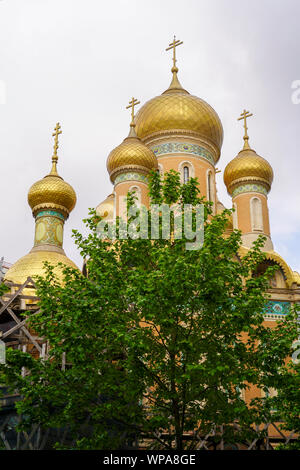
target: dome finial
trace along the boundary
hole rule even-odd
[[[171,71],[173,75],[172,81],[169,88],[167,89],[165,93],[169,91],[170,90],[176,90],[180,89],[183,90],[183,89],[177,77],[178,69],[176,65],[177,60],[176,57],[176,47],[183,44],[183,41],[177,40],[176,39],[175,35],[172,43],[170,43],[168,48],[166,48],[166,51],[173,49],[173,66],[171,69]]]
[[[174,38],[172,43],[170,43],[168,48],[166,48],[166,51],[173,49],[173,66],[171,70],[173,73],[177,73],[178,72],[178,68],[176,66],[177,59],[176,58],[176,47],[183,44],[183,42],[179,40],[176,40],[176,36],[174,34]]]
[[[244,125],[245,133],[243,138],[244,140],[244,145],[243,150],[251,148],[249,144],[249,137],[247,131],[248,130],[247,125],[247,118],[253,116],[253,114],[248,111],[247,111],[244,109],[240,116],[237,120],[244,120]]]
[[[135,116],[134,113],[134,109],[136,105],[140,104],[140,100],[139,102],[137,98],[132,97],[131,101],[129,101],[129,105],[125,108],[127,109],[131,108],[131,116],[130,131],[128,137],[137,137],[135,130],[135,125],[136,125],[134,121]]]
[[[59,134],[61,134],[62,133],[60,124],[58,123],[57,123],[53,133],[52,136],[55,137],[54,142],[54,152],[52,158],[52,168],[50,174],[53,175],[57,175],[57,167],[56,167],[58,159],[57,152],[58,146],[59,148],[58,138]]]

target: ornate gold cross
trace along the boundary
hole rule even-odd
[[[54,142],[54,152],[53,157],[57,162],[57,150],[59,146],[58,139],[59,134],[61,134],[62,133],[60,124],[58,123],[57,122],[55,129],[54,128],[54,133],[51,135],[55,137]]]
[[[183,42],[179,40],[176,40],[176,38],[174,34],[174,39],[172,43],[170,43],[168,48],[166,48],[166,51],[173,49],[173,68],[176,68],[176,47],[182,44],[183,44]]]
[[[243,138],[245,142],[244,143],[244,149],[246,148],[250,148],[248,143],[249,137],[247,131],[248,130],[247,123],[247,118],[253,116],[253,114],[248,111],[247,111],[244,109],[240,116],[237,120],[244,120],[244,125],[245,133]]]
[[[132,116],[131,124],[134,124],[134,107],[139,104],[140,104],[140,100],[139,102],[136,98],[132,97],[132,99],[129,103],[129,104],[130,105],[125,108],[127,109],[131,108],[131,118]]]

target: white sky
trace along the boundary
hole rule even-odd
[[[298,248],[300,229],[300,130],[300,106],[292,103],[292,82],[300,78],[299,60],[300,54],[300,4],[299,0],[112,0],[108,2],[97,0],[0,0],[0,162],[1,188],[0,211],[0,256],[13,263],[32,248],[34,233],[34,222],[27,201],[27,193],[31,184],[48,173],[53,146],[52,131],[58,120],[62,126],[59,153],[59,173],[75,188],[78,198],[77,205],[66,224],[64,247],[67,255],[80,265],[80,257],[71,238],[72,227],[83,231],[82,221],[89,207],[94,207],[110,193],[112,188],[106,169],[106,159],[109,153],[127,135],[130,116],[125,107],[132,96],[139,98],[142,103],[164,91],[170,83],[171,53],[164,52],[174,34],[185,43],[178,50],[179,78],[184,87],[213,106],[221,118],[224,129],[224,143],[218,167],[221,171],[242,147],[242,124],[236,120],[245,107],[256,115],[249,119],[250,145],[271,163],[275,176],[269,202],[272,236],[275,248],[293,268],[300,271],[300,254]],[[218,176],[218,196],[225,205],[231,207],[221,172]]]

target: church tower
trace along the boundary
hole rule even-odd
[[[77,269],[76,265],[67,257],[63,249],[63,237],[64,223],[68,219],[70,212],[74,209],[76,202],[76,195],[74,189],[57,174],[57,161],[58,137],[62,132],[58,122],[53,135],[55,139],[54,146],[54,152],[52,158],[52,168],[49,174],[42,179],[33,184],[28,193],[28,202],[32,210],[33,217],[35,218],[35,229],[34,246],[28,254],[17,261],[7,272],[5,276],[5,280],[18,284],[23,284],[29,276],[44,275],[44,262],[48,261],[51,265],[56,266],[60,262],[67,266]],[[62,269],[58,267],[54,270],[58,276],[62,277]]]
[[[241,230],[243,246],[251,248],[253,242],[257,239],[260,234],[267,238],[264,246],[264,250],[269,251],[273,250],[273,244],[271,239],[267,196],[270,190],[273,179],[273,171],[271,165],[265,159],[260,156],[250,147],[249,142],[247,123],[247,118],[253,115],[248,112],[245,109],[238,120],[244,119],[244,144],[243,148],[233,160],[226,166],[224,174],[224,181],[228,192],[232,198],[233,207],[235,211],[233,214],[233,228]]]
[[[186,182],[191,177],[198,177],[201,195],[213,202],[214,211],[216,211],[217,201],[215,176],[216,172],[215,165],[219,159],[223,138],[223,128],[219,117],[212,107],[202,99],[192,95],[182,87],[178,79],[178,69],[176,65],[176,48],[183,43],[175,38],[166,50],[173,50],[172,80],[169,88],[160,95],[146,102],[138,112],[135,120],[137,134],[144,144],[151,149],[157,158],[159,170],[162,175],[171,169],[180,172],[182,182]]]
[[[176,54],[176,48],[184,43],[175,38],[166,51],[173,50],[172,80],[169,88],[160,95],[151,99],[143,105],[134,118],[134,106],[140,103],[133,97],[129,105],[132,110],[132,120],[130,126],[130,133],[123,143],[113,150],[108,157],[107,166],[111,181],[114,185],[114,192],[103,201],[97,208],[97,213],[108,221],[123,214],[120,208],[120,200],[127,195],[129,190],[134,190],[140,202],[149,208],[148,183],[147,174],[154,169],[158,169],[162,177],[167,172],[172,169],[180,173],[182,183],[187,182],[190,177],[194,177],[198,179],[201,195],[213,203],[213,212],[217,213],[219,202],[217,198],[216,183],[216,164],[219,160],[223,138],[223,129],[219,116],[211,106],[200,98],[192,95],[182,87],[179,81]]]
[[[148,181],[147,177],[151,170],[158,170],[157,160],[154,154],[137,136],[135,131],[134,112],[134,107],[141,102],[133,97],[126,109],[131,108],[131,117],[130,130],[129,134],[120,145],[111,151],[107,160],[107,167],[110,178],[114,186],[114,192],[102,203],[97,208],[97,213],[107,221],[113,220],[116,216],[124,216],[126,212],[126,198],[129,191],[133,191],[137,199],[137,203],[149,207]]]

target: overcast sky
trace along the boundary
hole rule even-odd
[[[132,96],[139,98],[142,103],[164,91],[170,83],[171,52],[164,52],[174,34],[185,43],[178,50],[179,78],[185,89],[207,101],[219,113],[224,129],[224,142],[218,168],[222,170],[242,147],[242,125],[237,119],[244,107],[255,115],[249,119],[250,145],[272,164],[275,176],[269,199],[271,233],[275,248],[295,270],[300,271],[300,255],[298,247],[300,230],[300,105],[292,102],[292,83],[300,78],[300,0],[110,0],[0,0],[0,159],[1,189],[0,212],[0,254],[9,262],[14,262],[29,251],[33,245],[34,223],[27,201],[27,192],[31,185],[49,172],[53,145],[52,132],[56,122],[60,122],[63,130],[59,151],[59,172],[76,190],[78,203],[66,224],[64,248],[68,256],[81,266],[80,257],[71,238],[72,227],[83,231],[82,219],[87,215],[88,208],[98,205],[113,190],[105,167],[108,153],[127,136],[130,117],[125,107]],[[218,197],[227,207],[231,207],[231,200],[223,184],[223,172],[217,175]]]

